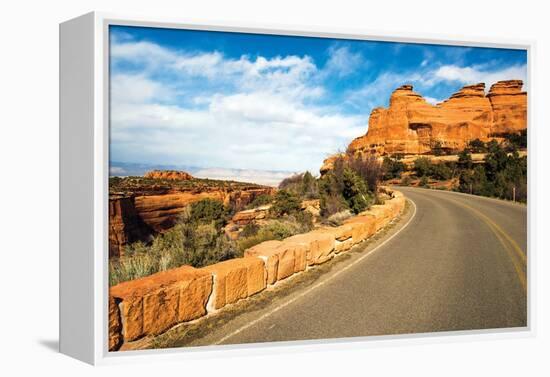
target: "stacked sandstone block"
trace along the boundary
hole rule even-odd
[[[237,258],[198,269],[188,266],[184,266],[113,286],[109,293],[109,350],[118,350],[123,343],[134,341],[144,337],[158,335],[179,323],[191,321],[260,292],[269,286],[316,265],[324,263],[338,254],[346,251],[370,237],[396,217],[404,209],[405,199],[402,193],[394,191],[393,198],[380,205],[373,206],[367,211],[349,219],[341,226],[319,228],[307,233],[293,236],[281,241],[266,241],[246,250],[243,258]]]

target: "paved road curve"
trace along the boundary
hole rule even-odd
[[[400,188],[416,204],[416,213],[407,226],[367,258],[362,259],[346,270],[315,289],[286,304],[282,301],[259,313],[248,314],[249,318],[220,328],[197,344],[223,344],[375,335],[527,326],[526,276],[527,224],[526,207],[490,199],[424,189]]]

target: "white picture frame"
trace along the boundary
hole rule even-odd
[[[138,17],[92,12],[60,24],[60,352],[91,364],[102,364],[139,361],[151,359],[221,357],[236,354],[262,354],[275,351],[282,353],[300,350],[345,349],[356,347],[375,347],[396,343],[412,343],[462,341],[484,339],[535,336],[534,301],[535,279],[533,266],[537,258],[532,246],[532,222],[535,215],[531,200],[528,205],[528,327],[519,329],[503,329],[391,336],[361,337],[352,339],[226,346],[126,352],[109,352],[107,348],[108,338],[108,227],[109,111],[108,25],[123,25],[300,36],[307,36],[351,39],[501,48],[518,48],[527,50],[528,78],[530,85],[534,82],[532,60],[535,45],[534,41],[481,38],[465,40],[455,36],[423,35],[412,33],[403,34],[372,31],[316,28],[303,26],[260,25],[223,22],[206,25],[185,20]],[[538,130],[532,125],[533,103],[530,95],[528,99],[529,156],[536,155],[534,140]],[[529,157],[529,197],[533,197],[534,186],[532,176],[535,161]]]

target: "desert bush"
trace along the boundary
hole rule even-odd
[[[508,152],[512,152],[518,149],[526,149],[527,147],[527,129],[526,129],[524,130],[523,130],[518,133],[510,133],[505,135],[506,143],[506,148]]]
[[[320,205],[321,209],[321,215],[326,218],[335,213],[348,209],[355,213],[358,213],[368,208],[373,200],[374,194],[370,191],[364,178],[353,169],[346,164],[345,160],[340,158],[335,160],[333,169],[324,175],[319,182],[319,187],[321,195]],[[379,177],[379,171],[374,176]],[[365,167],[365,171],[369,170]]]
[[[428,176],[431,172],[431,167],[432,165],[429,159],[425,157],[421,157],[414,160],[414,171],[417,176],[420,177]]]
[[[411,183],[411,179],[409,175],[404,175],[401,180],[400,184],[404,186],[409,186]]]
[[[281,189],[276,193],[275,198],[271,207],[269,211],[270,216],[279,217],[292,214],[301,210],[301,201],[299,197],[294,193],[285,189]]]
[[[376,193],[378,188],[378,184],[384,173],[383,167],[375,155],[356,155],[348,154],[347,167],[361,177],[367,185],[369,191]]]
[[[317,183],[317,179],[308,171],[300,174],[296,174],[290,177],[284,179],[279,185],[279,189],[288,191],[293,193],[302,199],[317,199],[319,196],[319,192]]]
[[[245,225],[239,235],[239,237],[248,237],[253,236],[257,234],[260,228],[260,226],[254,223],[250,223]]]
[[[487,153],[483,164],[479,164],[472,168],[467,168],[466,165],[459,165],[461,168],[459,180],[459,191],[479,195],[496,197],[509,200],[514,199],[514,190],[515,188],[515,200],[526,202],[527,198],[527,161],[526,157],[520,157],[517,151],[510,153],[505,152],[509,146],[505,143],[501,144],[492,139],[487,145]]]
[[[302,226],[292,219],[288,219],[284,220],[271,220],[265,225],[260,228],[256,234],[248,237],[241,237],[237,242],[237,249],[242,254],[245,250],[262,242],[270,240],[281,240],[296,234],[303,233],[303,229]]]
[[[424,176],[421,177],[419,184],[420,187],[428,187],[428,183],[429,183],[428,177],[424,175]]]
[[[312,229],[313,229],[314,224],[313,223],[313,216],[310,212],[306,211],[299,211],[290,216],[292,221],[293,218],[301,227],[301,232],[306,232]]]
[[[341,194],[333,193],[322,194],[320,201],[321,216],[328,217],[334,214],[347,210],[349,210],[346,202]]]
[[[363,179],[350,169],[345,169],[343,178],[344,180],[344,189],[342,193],[351,211],[356,214],[365,210],[369,207],[373,200],[373,198],[367,188]]]
[[[469,142],[467,146],[467,149],[473,153],[483,153],[487,151],[487,147],[485,143],[478,138],[470,141]]]
[[[273,201],[273,196],[268,194],[261,194],[253,199],[251,203],[246,206],[246,209],[251,209],[255,208],[269,204]]]
[[[237,257],[241,255],[232,241],[227,238],[218,228],[214,220],[207,224],[195,223],[180,223],[169,230],[156,236],[152,243],[148,246],[140,242],[127,246],[123,257],[110,261],[110,268],[109,277],[111,285],[117,284],[123,281],[131,280],[169,269],[185,265],[190,265],[196,267],[201,267],[221,261]]]
[[[208,199],[203,199],[187,206],[180,216],[180,222],[184,223],[201,224],[207,224],[214,222],[217,227],[220,228],[226,223],[230,215],[230,209],[224,207],[223,203],[218,200],[207,198]]]
[[[383,179],[387,180],[389,179],[400,178],[402,173],[404,172],[406,167],[404,163],[396,159],[391,158],[386,156],[383,160],[382,166],[383,174]]]
[[[458,166],[461,168],[466,169],[470,169],[474,166],[473,165],[472,157],[470,153],[467,149],[465,149],[459,153],[458,158]]]
[[[449,166],[451,165],[443,162],[441,162],[436,164],[432,164],[430,171],[430,176],[437,180],[447,180],[452,178],[453,174],[453,169]]]
[[[332,226],[337,226],[342,225],[345,220],[353,216],[352,212],[349,210],[343,210],[345,211],[338,212],[333,214],[327,218],[326,223]]]

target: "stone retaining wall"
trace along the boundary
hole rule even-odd
[[[110,288],[109,295],[109,351],[118,350],[122,344],[148,336],[158,335],[179,323],[191,321],[260,292],[267,287],[316,265],[324,263],[340,253],[345,252],[370,237],[385,226],[403,210],[405,203],[405,198],[401,192],[393,191],[393,198],[388,200],[382,205],[374,205],[369,210],[347,220],[341,226],[319,228],[307,233],[293,236],[280,241],[266,241],[246,250],[243,257],[222,262],[199,269],[188,266],[184,266],[135,280],[124,282]]]

